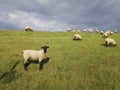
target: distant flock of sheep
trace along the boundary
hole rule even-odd
[[[39,66],[39,71],[41,66],[42,60],[45,60],[47,58],[47,54],[46,56],[49,46],[42,46],[41,48],[43,49],[39,50],[26,50],[22,51],[24,60],[24,69],[27,70],[27,67],[30,61],[34,61],[38,60],[40,65]],[[103,36],[105,39],[105,46],[116,46],[117,44],[117,43],[114,39],[110,38],[108,38],[109,35],[113,35],[114,33],[115,32],[107,31],[106,32],[100,31],[101,32],[97,31],[95,32],[99,32],[102,36],[103,34]],[[82,38],[80,34],[74,34],[73,36],[73,40],[77,41],[82,40]],[[25,31],[33,31],[31,27],[30,26],[26,26],[25,29]]]
[[[114,34],[115,33],[111,31],[107,31],[103,32],[104,31],[100,32],[101,36],[102,34],[105,39],[105,46],[116,46],[117,44],[117,43],[114,39],[110,38],[107,37]],[[74,40],[78,41],[76,40],[82,40],[82,38],[80,34],[74,34],[73,39]]]
[[[107,37],[114,34],[114,32],[110,31],[104,31],[106,32],[101,31],[100,34],[103,35],[104,39],[105,37],[105,46],[116,46],[117,44],[117,43],[114,39],[110,38]],[[78,41],[76,40],[82,40],[82,38],[80,34],[74,34],[73,39],[74,40]]]

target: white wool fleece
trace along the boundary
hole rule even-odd
[[[107,45],[111,45],[109,44],[116,45],[117,44],[115,40],[110,38],[106,38],[105,40],[107,43]]]
[[[39,60],[40,63],[41,61],[41,60],[46,58],[46,53],[45,55],[44,50],[24,50],[23,53],[23,57],[25,61],[24,60],[24,64],[25,62],[26,64],[29,59],[32,60]]]

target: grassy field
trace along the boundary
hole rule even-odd
[[[39,31],[34,32],[16,31],[12,30],[6,31],[1,30],[0,33],[0,90],[120,90],[120,38],[120,34],[115,34],[111,36],[110,37],[114,38],[118,43],[119,44],[115,47],[105,47],[105,46],[101,44],[105,44],[104,39],[100,34],[94,33],[89,33],[79,32],[83,38],[83,40],[81,41],[74,41],[72,40],[74,33],[72,32],[37,32]],[[43,69],[39,72],[39,64],[35,63],[31,63],[28,67],[27,71],[24,70],[23,65],[23,59],[22,54],[21,52],[26,49],[35,49],[39,50],[42,45],[47,45],[50,47],[48,53],[49,61],[43,65]]]

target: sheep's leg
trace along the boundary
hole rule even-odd
[[[39,70],[41,70],[43,66],[42,60],[43,59],[39,58]]]
[[[112,45],[112,43],[110,43],[110,48]]]
[[[27,70],[27,63],[24,63],[24,69]]]
[[[107,40],[106,42],[106,46],[108,46]]]
[[[39,70],[42,70],[43,66],[43,63],[41,61],[39,64]]]
[[[24,69],[27,70],[28,62],[29,58],[28,60],[25,60],[24,63]]]

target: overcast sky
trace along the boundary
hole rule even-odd
[[[24,27],[28,25],[30,25],[34,30],[53,31],[63,31],[67,28],[80,29],[80,30],[86,28],[91,28],[103,30],[108,29],[120,29],[120,0],[0,0],[0,29],[7,29],[24,30]]]

